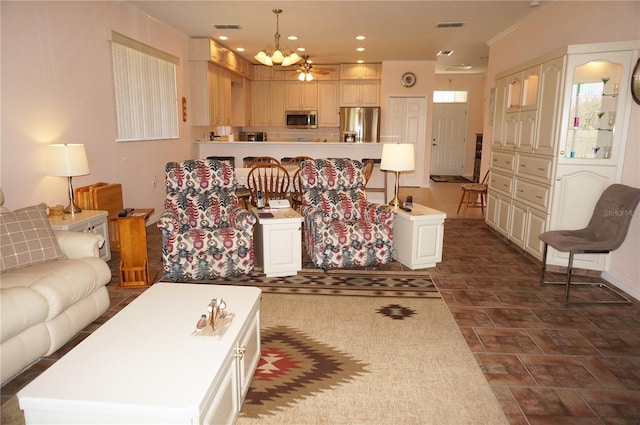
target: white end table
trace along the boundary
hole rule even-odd
[[[49,221],[54,231],[67,231],[88,232],[100,235],[106,240],[100,251],[100,257],[105,261],[109,261],[111,257],[109,234],[107,223],[108,212],[100,210],[85,210],[74,214],[65,214],[62,216],[53,216],[49,217]]]
[[[437,262],[442,261],[442,253],[444,229],[444,222],[446,218],[446,213],[418,204],[414,203],[410,212],[398,209],[394,221],[394,258],[411,269],[435,267]]]
[[[257,217],[257,223],[254,229],[254,247],[257,264],[262,267],[267,277],[295,276],[302,268],[301,235],[303,218],[298,212],[291,208],[259,210],[253,206],[252,213]],[[266,213],[274,217],[260,217]]]

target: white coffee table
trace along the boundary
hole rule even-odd
[[[260,357],[260,288],[220,285],[156,283],[18,393],[18,401],[28,424],[76,423],[154,423],[234,423]],[[223,298],[227,305],[226,311],[234,314],[231,324],[221,336],[193,336],[192,331],[212,298]]]

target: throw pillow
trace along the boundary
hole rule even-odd
[[[0,272],[7,271],[30,265],[59,259],[64,257],[54,233],[47,218],[46,205],[41,204],[12,211],[0,213],[0,249],[1,257]]]

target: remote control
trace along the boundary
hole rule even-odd
[[[118,212],[118,216],[121,217],[125,217],[131,212],[135,209],[132,208],[126,208]]]

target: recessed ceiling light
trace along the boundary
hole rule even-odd
[[[239,47],[235,50],[239,52],[244,52],[245,50],[245,48],[241,47]]]
[[[355,49],[359,52],[362,52],[366,50],[364,47],[359,47]]]
[[[366,36],[360,35],[359,35],[355,37],[356,39],[361,41],[366,39]]]
[[[223,35],[222,35],[218,37],[219,39],[225,41],[223,40],[228,40],[228,37]]]
[[[293,40],[291,41],[298,40],[298,37],[294,35],[290,35],[292,36],[288,36],[288,40]]]
[[[300,47],[296,49],[297,51],[304,52],[306,51],[306,48],[302,47]]]
[[[455,51],[444,50],[440,50],[437,54],[437,56],[451,56],[454,52]]]
[[[360,60],[355,61],[358,63],[364,63],[364,60],[360,59]]]

